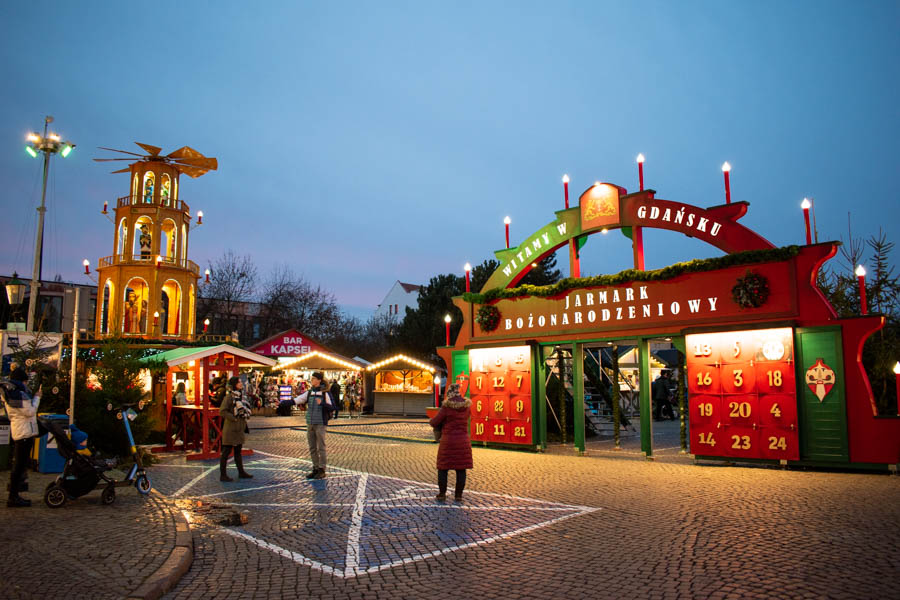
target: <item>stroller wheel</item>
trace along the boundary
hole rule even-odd
[[[63,506],[67,500],[66,492],[56,483],[52,483],[47,486],[44,496],[44,500],[46,505],[51,508],[58,508]]]
[[[110,505],[115,502],[116,494],[114,485],[109,485],[105,487],[101,495],[101,500],[104,505]]]
[[[147,475],[142,473],[136,478],[135,482],[135,486],[139,493],[145,495],[149,493],[152,489],[152,485]]]

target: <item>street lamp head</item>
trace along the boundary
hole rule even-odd
[[[25,283],[18,279],[16,271],[14,272],[13,277],[5,286],[9,303],[11,306],[21,304],[24,298]]]
[[[37,152],[31,146],[27,146],[26,145],[25,150],[28,154],[34,158],[37,158]]]
[[[30,132],[26,135],[26,139],[28,142],[35,143],[39,143],[41,139],[40,136],[35,133],[31,132]]]

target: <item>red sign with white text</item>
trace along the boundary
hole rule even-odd
[[[325,352],[331,352],[317,343],[311,340],[304,334],[295,330],[289,330],[261,342],[249,350],[262,356],[277,357],[299,357],[314,351]]]

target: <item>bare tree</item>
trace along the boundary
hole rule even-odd
[[[198,308],[198,324],[211,317],[213,332],[228,333],[237,330],[241,338],[246,339],[249,335],[248,329],[250,325],[244,317],[247,304],[253,301],[257,278],[257,268],[249,255],[238,256],[230,248],[223,256],[210,263],[211,282],[200,286]]]

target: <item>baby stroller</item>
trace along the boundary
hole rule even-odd
[[[66,461],[63,472],[46,487],[44,500],[48,507],[55,508],[63,506],[67,500],[80,497],[95,489],[102,480],[106,484],[101,496],[102,504],[112,504],[115,500],[115,491],[116,481],[104,473],[112,467],[107,461],[92,458],[78,453],[75,445],[69,438],[64,428],[57,422],[47,419],[39,419],[40,423],[56,440],[58,452]]]

